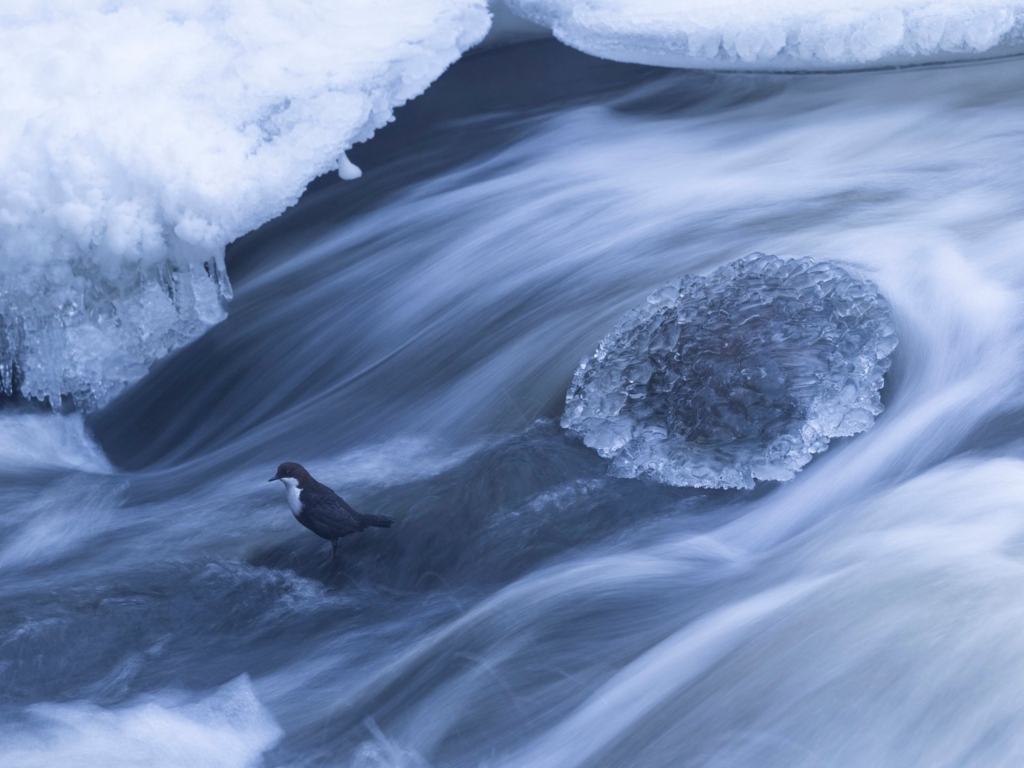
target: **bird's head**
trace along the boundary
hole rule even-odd
[[[306,479],[311,477],[302,465],[294,462],[286,462],[280,464],[274,477],[270,478],[269,483],[279,479],[286,485],[304,485]]]

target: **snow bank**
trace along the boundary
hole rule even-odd
[[[949,60],[1020,51],[1024,24],[1024,3],[1001,0],[733,0],[506,0],[511,9],[525,18],[551,28],[557,39],[586,53],[613,60],[665,66],[732,69],[827,69],[901,64],[933,60]]]
[[[870,282],[859,280],[838,266],[808,259],[788,260],[757,254],[724,266],[707,277],[685,277],[656,290],[642,307],[627,313],[590,358],[582,360],[568,393],[562,426],[612,462],[612,474],[622,477],[646,476],[671,485],[716,488],[752,488],[755,480],[789,480],[836,436],[850,436],[868,429],[882,410],[879,394],[897,341],[888,304]]]
[[[293,205],[311,178],[335,168],[347,179],[359,174],[343,153],[392,118],[392,108],[421,93],[453,60],[487,33],[489,17],[484,0],[317,0],[287,4],[272,0],[26,0],[0,7],[0,91],[4,96],[0,133],[0,390],[53,401],[69,395],[83,408],[99,406],[145,372],[154,360],[198,335],[224,315],[222,301],[231,295],[223,264],[224,245]]]

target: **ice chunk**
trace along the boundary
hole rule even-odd
[[[872,283],[856,278],[839,266],[806,258],[788,260],[757,253],[727,265],[706,277],[684,277],[654,292],[642,306],[627,313],[590,358],[582,360],[568,392],[562,426],[612,462],[612,473],[624,477],[648,476],[666,484],[715,488],[752,487],[755,480],[788,480],[834,437],[852,435],[867,429],[882,410],[880,392],[897,340],[889,307]]]
[[[0,124],[0,391],[56,401],[69,394],[84,408],[102,404],[164,354],[201,333],[225,314],[220,302],[231,294],[221,261],[226,243],[265,222],[296,201],[310,179],[334,169],[347,179],[359,174],[344,152],[391,119],[393,108],[422,92],[452,61],[486,34],[490,22],[485,0],[366,0],[281,3],[270,0],[29,0],[0,6],[0,86],[5,115]]]
[[[1019,52],[1024,41],[1024,3],[999,0],[689,0],[505,0],[511,9],[525,18],[550,28],[558,39],[586,53],[612,60],[679,67],[750,69],[828,69],[968,58],[984,54]]]
[[[362,177],[362,170],[350,160],[343,151],[338,161],[338,176],[344,180],[354,180]]]

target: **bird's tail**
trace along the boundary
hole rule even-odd
[[[389,528],[394,523],[393,519],[381,515],[363,514],[361,517],[364,526],[369,526],[385,528]]]

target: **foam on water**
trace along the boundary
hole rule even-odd
[[[31,1],[0,8],[0,83],[5,105],[0,141],[0,391],[58,402],[67,395],[85,409],[101,404],[144,373],[151,363],[223,318],[222,301],[231,294],[222,259],[225,245],[293,204],[311,179],[334,168],[349,180],[359,174],[344,152],[390,120],[394,108],[420,93],[457,57],[486,34],[490,21],[484,0],[428,0],[284,5],[267,0]]]
[[[242,676],[200,701],[176,700],[168,696],[115,709],[104,709],[88,703],[40,704],[31,709],[29,723],[24,727],[8,727],[0,744],[0,763],[11,768],[48,768],[55,765],[81,765],[131,768],[146,765],[176,768],[246,768],[257,764],[258,758],[280,738],[281,730],[259,700],[248,677]]]
[[[1018,52],[1023,41],[1024,4],[1002,0],[862,0],[858,2],[826,0],[687,0],[506,0],[511,8],[525,18],[550,28],[558,39],[589,54],[620,61],[680,67],[740,69],[827,69],[912,63],[922,61],[957,60],[985,54]]]
[[[24,469],[71,469],[97,473],[106,473],[112,471],[110,465],[100,449],[87,433],[81,416],[72,414],[67,416],[30,414],[5,414],[0,419],[0,471]]]

